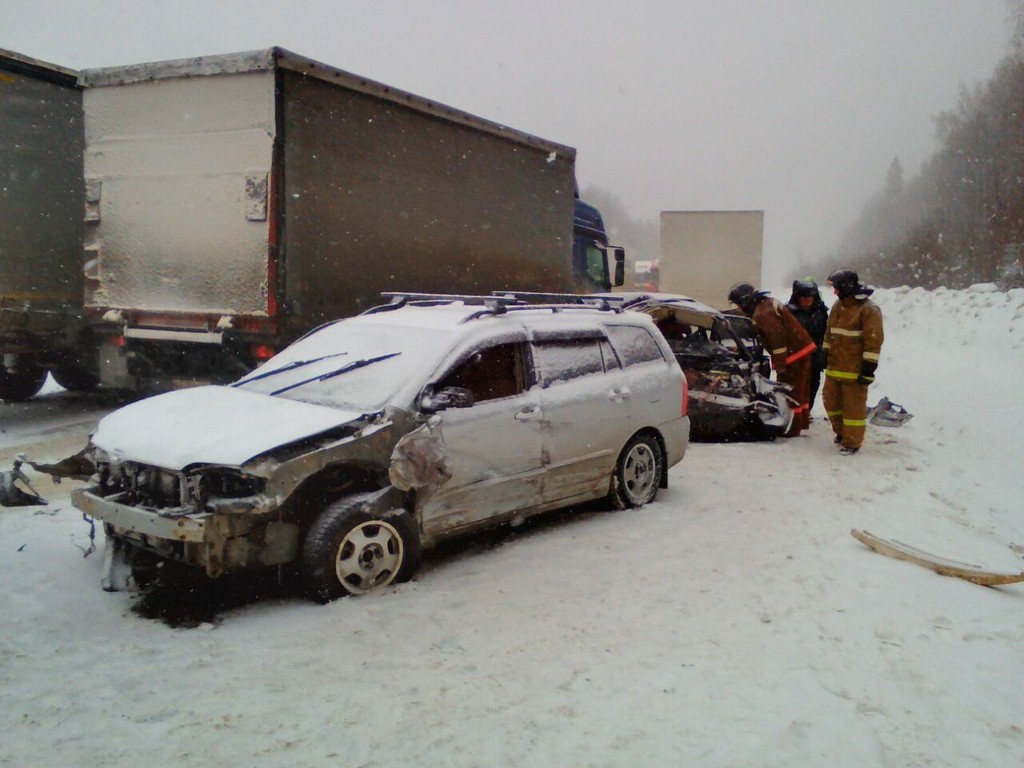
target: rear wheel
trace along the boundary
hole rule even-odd
[[[46,369],[28,360],[22,356],[16,356],[12,370],[0,364],[0,400],[8,402],[21,402],[29,400],[41,390],[46,379],[47,373]]]
[[[306,536],[303,553],[303,565],[312,598],[322,603],[350,594],[365,594],[411,578],[420,561],[420,542],[413,518],[404,510],[383,513],[370,509],[364,500],[347,498],[330,505],[313,524]]]
[[[99,384],[99,376],[81,365],[73,364],[72,365],[51,368],[51,373],[55,381],[66,390],[73,392],[89,392],[95,390]]]
[[[612,481],[610,500],[620,509],[638,507],[653,501],[660,485],[664,462],[664,455],[658,440],[650,434],[639,434],[632,437],[623,449],[617,462]]]

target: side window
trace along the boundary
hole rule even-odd
[[[588,276],[596,283],[603,283],[607,278],[607,268],[605,252],[592,244],[587,246],[586,251],[586,271]]]
[[[607,329],[613,346],[618,354],[624,367],[651,361],[664,361],[664,356],[660,348],[649,331],[645,328],[639,326],[609,325]]]
[[[546,340],[534,342],[534,356],[539,382],[545,387],[561,382],[604,371],[604,365],[599,340],[595,338]]]
[[[506,343],[483,349],[474,353],[438,383],[437,388],[460,387],[470,390],[477,402],[513,396],[522,393],[525,389],[525,379],[523,371],[521,345],[517,343]]]

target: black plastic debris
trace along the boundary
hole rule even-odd
[[[12,470],[0,472],[0,506],[11,507],[46,505],[46,500],[39,496],[32,486],[26,474],[22,471],[21,466],[25,461],[23,456],[19,455],[14,462]],[[23,490],[18,483],[24,486],[28,490]]]

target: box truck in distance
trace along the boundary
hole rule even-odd
[[[155,390],[236,379],[292,341],[327,320],[357,314],[379,303],[382,291],[471,294],[503,289],[556,292],[605,290],[622,282],[623,249],[610,247],[599,212],[576,198],[575,150],[272,47],[261,51],[82,71],[85,123],[85,258],[97,268],[86,288],[85,305],[98,341],[99,372],[104,387]]]
[[[764,210],[700,210],[696,211],[662,211],[660,217],[661,241],[658,282],[660,292],[684,294],[718,309],[728,309],[728,293],[731,286],[740,281],[748,281],[759,287],[761,281]]]

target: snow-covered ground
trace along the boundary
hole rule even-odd
[[[72,484],[35,483],[53,502],[46,508],[0,509],[0,766],[324,766],[1003,766],[1024,765],[1024,584],[988,589],[872,553],[848,535],[855,526],[992,570],[1024,571],[1024,400],[1024,292],[969,291],[885,290],[875,295],[885,314],[887,339],[870,403],[885,394],[915,414],[902,429],[870,428],[864,449],[855,457],[838,456],[818,403],[809,435],[772,444],[694,445],[656,502],[635,512],[591,512],[532,527],[487,546],[475,542],[428,557],[416,580],[379,595],[318,606],[296,597],[271,597],[185,630],[133,613],[133,597],[99,590],[102,550],[83,559],[89,529],[66,499]],[[82,446],[88,426],[74,424],[29,449],[33,459],[57,460]],[[0,440],[0,465],[24,447]]]

